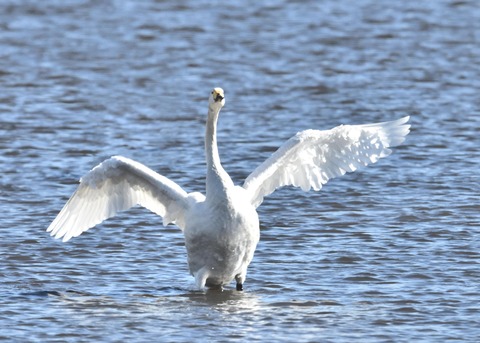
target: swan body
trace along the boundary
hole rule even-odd
[[[389,148],[401,144],[409,132],[408,117],[389,122],[363,125],[343,125],[327,131],[309,130],[299,132],[280,147],[276,152],[249,175],[242,186],[236,186],[221,165],[216,138],[217,121],[221,108],[226,104],[222,88],[215,88],[210,94],[205,141],[207,168],[205,195],[197,192],[187,194],[179,185],[138,162],[119,156],[111,157],[94,168],[80,180],[80,185],[48,228],[51,235],[66,241],[124,210],[140,205],[161,216],[164,224],[174,223],[183,231],[188,258],[188,265],[198,287],[220,288],[235,279],[237,290],[242,290],[247,273],[247,268],[252,260],[260,235],[258,214],[255,209],[262,203],[263,198],[281,186],[294,185],[307,191],[311,188],[318,190],[330,179],[355,170],[390,154]]]

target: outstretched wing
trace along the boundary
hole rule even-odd
[[[391,152],[390,148],[401,144],[409,132],[410,125],[405,124],[410,120],[408,116],[395,121],[374,124],[360,125],[342,125],[327,131],[309,130],[300,132],[286,142],[269,158],[252,172],[245,181],[243,186],[250,194],[252,204],[257,208],[262,202],[264,197],[270,194],[277,188],[288,185],[299,187],[306,191],[311,189],[320,190],[328,180],[346,173],[355,171],[359,167],[374,163],[379,159],[389,155]]]
[[[160,175],[142,164],[121,156],[114,156],[95,167],[80,180],[80,185],[46,231],[56,238],[63,237],[63,241],[67,241],[71,238],[79,235],[90,228],[115,215],[120,211],[128,209],[136,205],[140,205],[163,217],[164,225],[175,221],[179,227],[183,229],[183,217],[187,207],[187,194],[182,188],[172,181]]]

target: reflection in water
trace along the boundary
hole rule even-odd
[[[234,311],[253,311],[259,306],[258,302],[258,298],[255,293],[245,292],[241,292],[234,290],[207,290],[203,292],[194,292],[183,295],[193,301],[215,307],[216,309],[229,312]]]

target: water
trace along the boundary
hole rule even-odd
[[[0,3],[0,207],[2,214],[0,234],[0,340],[16,342],[230,341],[236,339],[244,341],[401,342],[476,341],[480,334],[480,229],[478,176],[480,145],[480,4],[474,0],[404,1],[233,1],[215,4],[210,1],[4,1]],[[332,181],[318,194],[287,188],[274,193],[259,209],[262,226],[261,238],[243,293],[229,288],[222,292],[198,292],[188,271],[182,237],[176,227],[161,228],[161,219],[142,209],[132,209],[64,245],[44,232],[75,188],[78,178],[105,158],[117,154],[131,157],[166,175],[190,191],[204,189],[203,135],[208,93],[213,86],[224,87],[228,101],[220,119],[220,152],[225,167],[238,184],[281,143],[298,131],[309,128],[326,129],[344,123],[369,123],[412,115],[412,130],[405,144],[376,165]]]

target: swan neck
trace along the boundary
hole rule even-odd
[[[207,167],[207,185],[206,190],[208,199],[209,193],[216,192],[219,190],[225,190],[232,182],[230,178],[221,165],[217,143],[217,125],[220,109],[214,108],[213,106],[209,106],[208,119],[207,118],[205,144]]]

